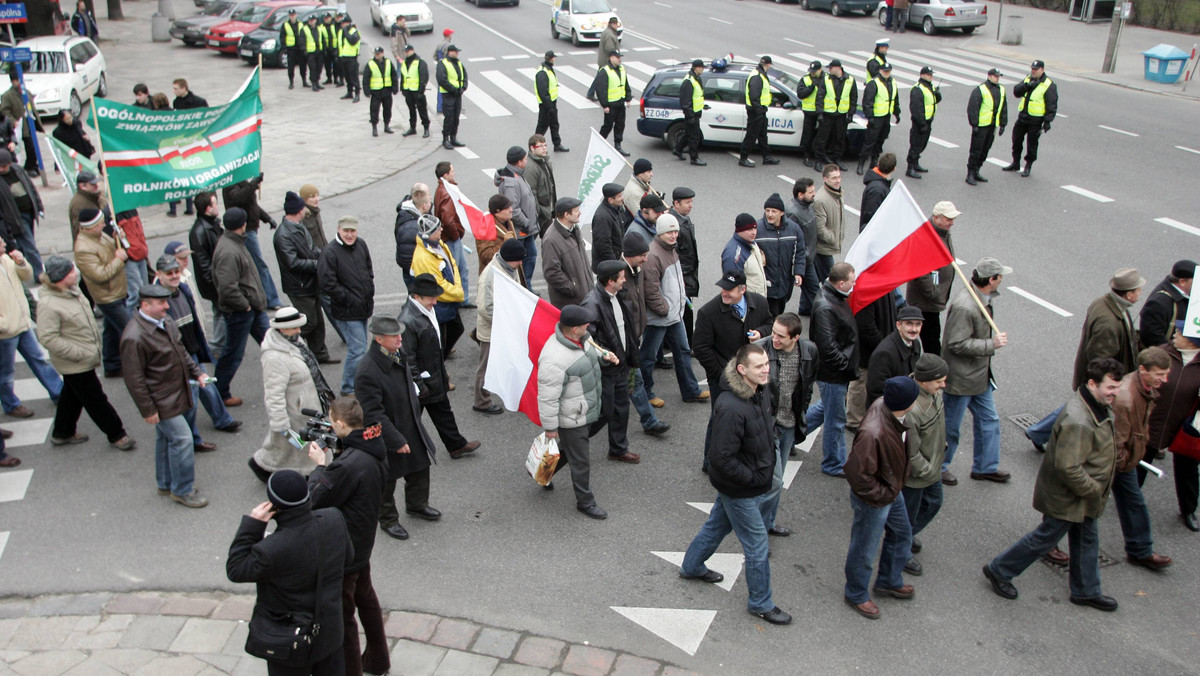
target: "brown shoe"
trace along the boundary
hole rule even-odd
[[[665,406],[665,401],[659,397],[655,397],[648,400],[650,405],[655,408],[661,408]]]
[[[880,611],[878,607],[873,601],[869,599],[865,602],[860,604],[855,604],[847,598],[845,598],[845,603],[862,616],[872,620],[879,619],[880,615]]]
[[[125,436],[115,441],[109,443],[119,450],[125,451],[132,450],[136,445],[135,440],[128,436]]]
[[[905,600],[913,598],[915,594],[915,588],[911,584],[906,584],[898,588],[892,589],[876,586],[872,589],[875,593],[884,595],[899,599]]]
[[[157,494],[160,496],[168,496],[171,494],[169,489],[159,488],[157,490]]]
[[[20,405],[7,413],[10,416],[20,418],[29,418],[35,415],[33,411],[23,405]]]
[[[223,401],[225,407],[233,407],[240,406],[244,403],[241,397],[231,396]]]
[[[958,484],[958,479],[952,472],[948,471],[943,471],[941,476],[941,480],[944,485],[950,486],[954,486]]]
[[[640,463],[640,455],[631,452],[627,452],[619,455],[608,454],[608,459],[614,461],[622,462],[632,464],[636,464]]]
[[[710,391],[706,390],[700,393],[699,395],[694,398],[685,400],[686,403],[699,402],[703,402],[709,400],[711,396]]]
[[[1042,557],[1046,562],[1056,566],[1065,567],[1069,565],[1070,555],[1057,546]]]
[[[0,437],[7,439],[12,438],[14,433],[10,430],[4,429],[0,429]]]
[[[19,458],[12,456],[8,456],[0,461],[0,468],[8,468],[18,466],[21,462]]]
[[[1127,556],[1127,561],[1131,564],[1139,566],[1156,571],[1161,570],[1171,565],[1172,559],[1164,555],[1153,553],[1150,556],[1142,558]]]
[[[218,448],[215,443],[207,442],[202,442],[202,443],[194,445],[194,452],[209,452],[214,451]]]
[[[450,451],[449,454],[452,459],[457,459],[475,452],[480,446],[482,442],[476,441],[472,441],[461,448],[453,451]]]
[[[981,473],[971,472],[969,477],[973,480],[982,481],[990,481],[1000,483],[1008,482],[1012,475],[1006,471],[998,470],[990,473]]]
[[[81,433],[77,433],[70,437],[64,438],[51,437],[50,441],[53,446],[71,445],[85,443],[90,439],[87,435]]]

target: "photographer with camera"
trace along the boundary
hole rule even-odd
[[[282,469],[294,469],[307,475],[315,467],[300,443],[299,431],[309,427],[307,409],[324,415],[334,395],[320,371],[316,357],[300,337],[301,330],[308,318],[293,307],[284,307],[277,311],[261,344],[264,401],[269,421],[269,432],[262,445],[249,460],[248,464],[259,480],[266,481],[272,473]],[[304,437],[313,437],[307,431]]]
[[[345,568],[342,589],[342,607],[344,626],[344,649],[347,675],[367,673],[384,674],[390,670],[390,658],[381,607],[372,583],[370,560],[376,537],[376,525],[382,500],[383,486],[387,479],[386,450],[381,425],[377,422],[365,427],[362,406],[354,396],[343,396],[333,401],[329,409],[330,424],[338,439],[331,463],[326,448],[316,442],[307,444],[308,455],[318,466],[309,477],[308,483],[313,508],[335,507],[343,514],[354,549],[354,561]],[[359,633],[355,618],[356,607],[366,639],[365,651],[360,649]]]

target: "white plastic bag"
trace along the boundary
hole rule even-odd
[[[547,439],[544,432],[534,439],[526,459],[525,464],[526,469],[539,485],[545,486],[551,481],[560,457],[556,439]]]

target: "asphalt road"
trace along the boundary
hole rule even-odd
[[[973,188],[963,184],[968,133],[964,117],[968,86],[949,86],[932,133],[958,148],[931,145],[922,161],[932,172],[906,184],[923,208],[949,198],[964,212],[953,229],[958,257],[969,262],[992,255],[1016,269],[1006,282],[1071,314],[1067,318],[1004,288],[996,306],[996,321],[1011,339],[995,360],[1003,438],[1002,467],[1014,473],[1008,486],[965,481],[946,491],[946,506],[925,534],[915,601],[882,600],[883,621],[867,622],[842,605],[843,566],[851,516],[846,485],[819,474],[817,456],[807,455],[783,501],[780,520],[794,535],[771,541],[775,601],[797,619],[788,629],[766,625],[745,614],[746,589],[741,575],[730,591],[681,581],[674,566],[651,552],[683,552],[706,516],[687,502],[711,502],[715,493],[698,467],[708,406],[683,404],[668,372],[659,375],[670,432],[659,441],[631,431],[640,466],[611,463],[594,447],[593,488],[611,518],[596,523],[575,512],[570,490],[541,491],[523,471],[524,454],[537,430],[521,415],[486,417],[469,411],[476,348],[465,338],[448,368],[459,388],[452,397],[465,436],[485,442],[478,456],[451,462],[440,448],[431,503],[446,514],[440,523],[405,522],[413,537],[402,543],[381,536],[374,555],[375,582],[384,606],[431,611],[650,655],[711,673],[961,672],[966,673],[1195,673],[1200,654],[1194,605],[1200,546],[1178,519],[1170,477],[1146,483],[1158,550],[1177,560],[1166,573],[1156,574],[1124,564],[1120,530],[1111,508],[1101,522],[1101,549],[1119,563],[1103,568],[1104,589],[1122,603],[1119,613],[1107,615],[1069,605],[1065,575],[1038,563],[1016,581],[1022,598],[1010,603],[993,595],[978,568],[1040,520],[1029,504],[1039,460],[1008,416],[1046,413],[1065,398],[1083,313],[1117,267],[1136,266],[1155,284],[1178,258],[1195,257],[1196,235],[1155,221],[1162,217],[1199,227],[1194,178],[1200,157],[1173,146],[1195,146],[1195,103],[1076,80],[1059,84],[1061,117],[1042,139],[1041,158],[1027,180],[985,164],[990,183]],[[153,494],[152,430],[141,422],[118,380],[105,386],[141,446],[134,454],[96,447],[31,447],[17,452],[35,472],[24,499],[0,506],[0,520],[11,534],[0,562],[0,594],[139,589],[230,589],[222,565],[239,516],[263,499],[263,488],[244,463],[265,431],[256,348],[250,347],[233,389],[248,402],[234,413],[247,424],[237,436],[214,432],[202,414],[202,432],[223,448],[197,459],[197,485],[213,502],[206,510],[188,511]],[[595,57],[548,35],[549,8],[533,0],[515,8],[480,8],[459,1],[432,0],[437,30],[413,40],[420,54],[429,59],[444,27],[453,27],[473,84],[512,114],[493,116],[469,100],[459,136],[471,153],[440,151],[384,182],[323,201],[327,225],[343,214],[357,214],[374,255],[379,311],[396,312],[403,296],[391,232],[395,206],[415,180],[433,183],[433,164],[453,160],[461,189],[481,205],[494,190],[489,176],[511,145],[524,146],[536,117],[484,71],[498,71],[524,87],[546,48],[568,53],[557,62],[591,74]],[[843,18],[760,1],[619,2],[632,60],[657,68],[659,59],[771,54],[868,51],[880,31],[875,18]],[[634,101],[624,146],[655,163],[655,186],[694,188],[703,285],[718,278],[718,256],[738,212],[757,214],[772,191],[788,197],[791,178],[816,174],[787,152],[780,166],[740,170],[724,150],[705,149],[705,169],[676,161],[661,141],[636,134]],[[624,618],[612,606],[708,610],[716,615],[692,655]],[[560,194],[571,194],[576,186],[590,126],[600,126],[601,112],[559,104],[568,154],[553,154]],[[909,34],[892,37],[896,58],[922,48],[984,64],[988,58],[957,50],[982,36]],[[350,118],[333,94],[296,90],[295,97],[326,96],[337,135],[369,134],[363,109]],[[369,43],[383,42],[362,0],[349,3]],[[844,182],[847,205],[858,207],[862,186],[851,169]],[[906,152],[908,113],[885,149]],[[1104,203],[1064,189],[1069,184],[1112,199]],[[971,458],[964,450],[953,468],[965,480]],[[991,157],[1007,160],[1009,136],[998,140]],[[41,418],[53,414],[45,399],[31,403]],[[218,57],[195,52],[193,69]],[[563,84],[582,96],[586,88],[565,77]],[[741,556],[732,537],[720,551]],[[1007,87],[1024,74],[1005,69]],[[344,350],[330,331],[334,353]],[[80,428],[99,439],[89,421]]]

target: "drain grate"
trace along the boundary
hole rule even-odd
[[[1009,416],[1009,420],[1021,429],[1023,430],[1038,422],[1040,418],[1033,414],[1019,414],[1017,415]]]

